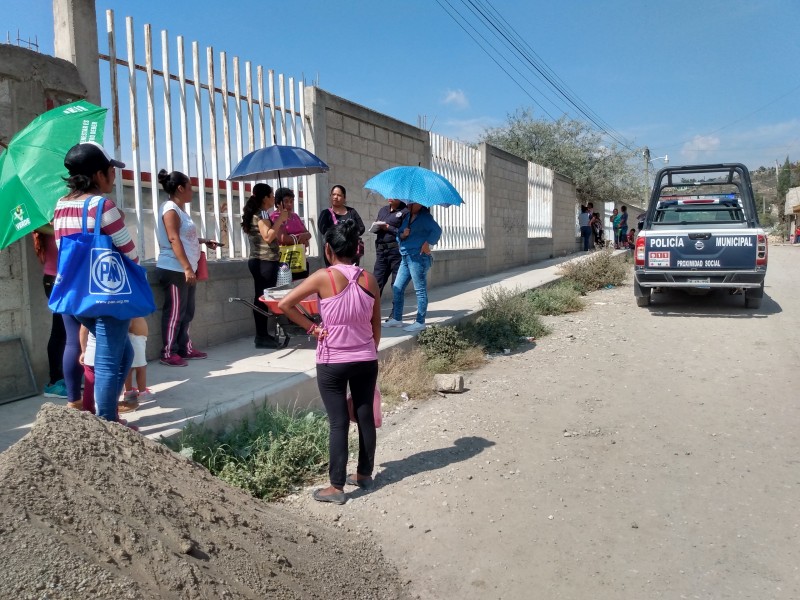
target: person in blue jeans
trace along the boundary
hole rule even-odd
[[[383,327],[401,327],[408,332],[418,332],[424,329],[428,303],[427,292],[427,274],[432,264],[431,246],[435,245],[441,237],[442,229],[433,218],[428,208],[418,203],[408,202],[409,211],[398,229],[397,239],[401,256],[401,263],[393,287],[393,306],[391,318],[384,323]],[[417,313],[415,322],[403,328],[404,291],[410,281],[413,281],[417,299]]]
[[[590,239],[592,231],[590,225],[591,216],[590,209],[586,206],[581,205],[580,210],[581,211],[578,217],[578,221],[580,228],[580,234],[582,242],[582,250],[588,253],[590,246]]]

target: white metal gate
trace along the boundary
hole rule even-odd
[[[276,143],[305,147],[303,82],[256,66],[254,81],[252,64],[221,52],[217,56],[212,47],[206,47],[203,62],[198,42],[191,42],[191,60],[186,55],[183,35],[177,37],[172,45],[167,31],[162,31],[156,52],[161,54],[160,70],[155,67],[153,35],[149,23],[143,27],[144,62],[137,62],[134,25],[131,16],[125,19],[125,60],[118,57],[114,11],[107,10],[107,53],[100,53],[100,59],[108,64],[108,71],[101,70],[101,93],[110,99],[112,127],[114,157],[126,162],[128,168],[117,182],[117,201],[128,217],[128,226],[135,226],[134,239],[146,260],[157,256],[158,246],[154,233],[154,219],[164,195],[159,189],[156,176],[159,169],[179,170],[190,176],[201,201],[191,207],[199,216],[201,236],[224,241],[228,246],[216,251],[216,258],[247,256],[247,240],[240,227],[242,209],[250,192],[250,184],[228,182],[224,179],[247,152]],[[280,183],[295,190],[298,198],[296,210],[302,218],[316,214],[317,208],[304,203],[305,178],[291,178]],[[127,98],[120,91],[120,75],[127,78]],[[172,47],[177,56],[174,62],[171,57]],[[121,112],[127,113],[127,119],[119,117]]]

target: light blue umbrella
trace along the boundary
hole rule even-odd
[[[445,177],[428,169],[416,166],[401,166],[388,169],[371,178],[364,184],[364,188],[376,192],[385,198],[402,200],[408,203],[417,203],[429,208],[435,205],[447,206],[464,204],[463,199],[455,188]]]
[[[273,145],[268,147],[259,149],[248,154],[239,162],[230,174],[227,179],[233,181],[246,181],[273,178],[290,177],[327,172],[329,169],[328,165],[312,153],[305,149],[300,147],[281,145]]]

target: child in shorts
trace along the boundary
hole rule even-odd
[[[142,317],[132,318],[129,328],[129,338],[134,350],[134,357],[131,369],[125,381],[125,389],[122,400],[119,402],[118,409],[120,413],[130,412],[137,409],[141,401],[147,401],[155,398],[155,393],[147,387],[146,376],[146,345],[148,330],[146,319]],[[136,381],[136,387],[133,387],[134,376]]]

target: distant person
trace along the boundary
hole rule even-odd
[[[627,244],[628,224],[628,219],[627,206],[623,205],[620,210],[619,221],[619,241],[620,245],[624,246]]]
[[[377,348],[381,337],[379,291],[375,277],[354,264],[358,243],[358,225],[352,220],[345,220],[327,230],[324,240],[324,252],[331,266],[317,271],[301,283],[279,302],[278,307],[290,319],[318,338],[316,355],[318,388],[330,422],[329,460],[330,487],[315,490],[312,497],[317,501],[344,504],[347,499],[344,489],[345,484],[367,489],[372,486],[376,441],[373,403],[378,371]],[[348,386],[351,393],[358,429],[359,441],[357,473],[347,475],[349,417],[346,399]],[[319,296],[319,309],[323,325],[318,325],[299,312],[295,305],[314,292]]]
[[[65,154],[64,165],[69,173],[66,181],[69,193],[56,203],[53,221],[56,240],[59,244],[62,237],[82,232],[82,226],[85,200],[89,199],[86,223],[88,232],[93,232],[99,225],[101,233],[110,236],[118,251],[138,263],[138,252],[124,221],[123,215],[113,201],[103,195],[113,192],[117,168],[123,168],[124,164],[110,158],[102,146],[94,142],[76,144]],[[79,408],[83,405],[80,395],[80,377],[73,379],[74,375],[69,375],[74,369],[72,361],[77,365],[80,352],[79,324],[83,325],[96,337],[95,384],[96,415],[110,421],[117,421],[117,400],[122,390],[133,356],[133,352],[127,334],[130,320],[108,316],[80,317],[65,315],[64,320],[67,333],[67,350],[65,354],[64,370],[71,407]],[[101,199],[105,199],[102,215],[96,213]]]
[[[613,240],[615,250],[619,248],[619,241],[620,221],[621,217],[619,213],[619,210],[615,207],[612,212],[611,219],[614,239]]]
[[[282,223],[278,227],[278,241],[281,246],[301,244],[307,249],[312,236],[299,216],[294,210],[295,196],[294,191],[288,188],[279,188],[275,193],[275,211],[269,216],[273,223],[281,218],[281,211],[287,211]],[[298,273],[292,272],[292,281],[304,279],[309,276],[309,270],[306,262],[306,269]]]
[[[595,248],[600,249],[605,246],[603,234],[604,233],[602,220],[598,212],[594,212],[590,221],[590,225],[594,239]]]
[[[276,287],[280,262],[278,236],[279,229],[289,217],[288,211],[282,210],[270,217],[275,205],[275,198],[271,186],[264,183],[259,183],[253,186],[252,194],[244,207],[241,226],[248,237],[250,250],[248,262],[248,266],[254,282],[254,305],[259,306],[261,297],[265,289]],[[279,344],[275,335],[276,327],[273,317],[268,317],[259,311],[253,310],[256,331],[254,340],[255,348],[278,348]]]
[[[164,301],[161,326],[163,344],[160,361],[164,365],[176,367],[188,366],[186,360],[205,359],[208,354],[194,348],[190,338],[189,328],[195,313],[197,269],[201,251],[200,244],[205,243],[209,249],[217,249],[218,242],[198,238],[196,226],[184,208],[191,203],[193,192],[190,178],[179,171],[168,172],[163,169],[158,173],[158,182],[169,197],[160,207],[156,230],[160,250],[156,267],[156,273],[164,292]]]
[[[335,223],[345,220],[353,220],[357,225],[359,240],[359,247],[363,254],[363,242],[361,238],[365,231],[364,223],[355,208],[346,205],[346,189],[341,185],[336,185],[332,186],[329,197],[330,207],[321,211],[318,220],[318,227],[320,234],[323,238],[325,234]],[[358,265],[360,262],[361,254],[357,253],[354,264]],[[326,262],[326,266],[330,266],[325,258]]]
[[[48,340],[47,349],[49,372],[49,382],[44,386],[43,397],[69,399],[63,372],[63,365],[66,342],[66,334],[63,317],[58,313],[52,313],[50,334]],[[39,228],[33,233],[34,249],[43,267],[43,285],[46,296],[49,300],[57,273],[57,263],[58,249],[55,238],[52,223]]]
[[[443,231],[433,218],[428,208],[418,203],[409,202],[409,212],[403,219],[396,238],[399,243],[401,263],[393,288],[393,300],[392,317],[382,325],[386,327],[401,327],[408,332],[418,332],[426,328],[425,323],[428,303],[427,286],[427,275],[433,263],[431,246],[437,244]],[[417,298],[417,312],[415,321],[410,325],[403,327],[404,292],[406,287],[412,280]]]
[[[376,221],[377,228],[375,241],[376,259],[374,269],[374,274],[378,283],[381,296],[385,286],[391,276],[392,284],[395,280],[402,260],[397,239],[398,229],[408,212],[406,205],[403,201],[396,199],[389,199],[386,205],[382,206],[378,213]]]
[[[627,238],[627,244],[628,248],[633,248],[635,247],[635,243],[637,232],[636,227],[632,227],[628,233]]]
[[[581,205],[578,219],[580,230],[580,235],[582,242],[582,250],[588,253],[589,249],[590,241],[592,231],[591,230],[590,223],[591,215],[587,206]]]

